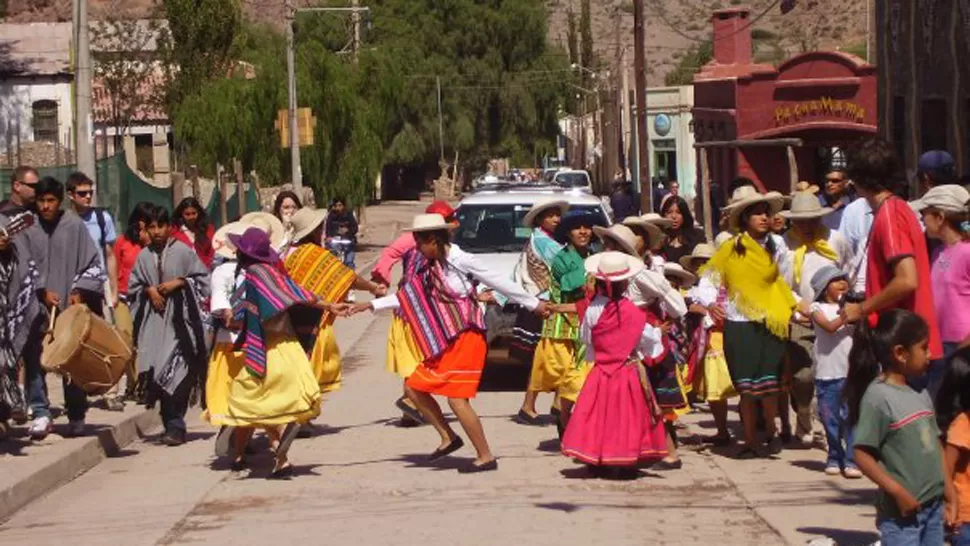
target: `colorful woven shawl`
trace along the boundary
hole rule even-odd
[[[483,313],[474,296],[474,287],[469,294],[456,294],[447,285],[441,264],[436,263],[430,264],[425,261],[425,265],[398,290],[397,295],[403,317],[408,323],[420,350],[426,361],[435,358],[445,351],[460,334],[468,330],[476,330],[484,332],[486,328]]]
[[[265,377],[267,368],[265,323],[296,306],[306,305],[314,301],[314,295],[301,287],[292,279],[271,265],[257,264],[248,267],[245,272],[245,280],[233,298],[233,311],[235,319],[243,321],[244,328],[236,343],[236,349],[244,351],[246,369],[253,375],[260,378]],[[319,320],[319,312],[315,319]]]
[[[585,295],[586,274],[584,264],[584,259],[572,245],[569,245],[557,255],[552,264],[552,282],[549,290],[550,294],[550,301],[554,303],[572,303],[582,299]],[[578,340],[579,334],[579,320],[578,315],[571,313],[555,313],[543,322],[542,337],[551,339],[566,340]]]
[[[343,264],[340,260],[327,250],[315,244],[302,244],[286,258],[285,266],[289,276],[302,287],[326,302],[343,302],[356,279],[356,275],[354,271]],[[320,326],[331,325],[335,317],[331,312],[324,312]]]

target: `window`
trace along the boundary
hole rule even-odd
[[[58,140],[58,106],[56,102],[52,100],[40,100],[33,103],[32,108],[32,116],[34,139],[36,141],[45,141],[54,142]]]
[[[531,204],[517,204],[471,205],[461,205],[455,213],[460,226],[455,235],[454,241],[461,249],[471,253],[517,253],[521,251],[531,235],[532,229],[522,225],[523,218],[531,208]],[[603,225],[608,225],[608,221],[601,207],[597,205],[572,205],[569,210],[587,210],[597,215]]]

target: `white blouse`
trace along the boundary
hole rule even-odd
[[[595,354],[592,343],[592,330],[602,316],[605,306],[610,302],[606,297],[599,295],[592,300],[580,325],[579,336],[580,341],[586,345],[586,362],[595,362]],[[641,356],[654,358],[658,357],[663,353],[662,330],[650,324],[646,324],[641,334],[636,350]]]
[[[510,279],[489,269],[474,255],[463,251],[456,244],[451,244],[447,259],[448,266],[445,272],[445,281],[450,289],[458,294],[466,294],[472,291],[473,285],[468,276],[505,296],[512,302],[520,305],[531,311],[538,308],[540,299],[528,293],[519,285]],[[399,308],[399,301],[397,295],[389,295],[381,298],[374,299],[371,303],[375,311]]]
[[[648,306],[659,300],[668,314],[675,319],[683,317],[687,312],[686,302],[680,293],[668,282],[664,276],[650,269],[646,268],[630,280],[625,295],[630,300],[639,307]]]
[[[242,285],[243,275],[236,278],[237,263],[233,260],[217,266],[211,274],[211,286],[210,309],[212,313],[232,308],[231,298],[236,289]],[[234,343],[239,334],[220,326],[216,338],[216,343]]]

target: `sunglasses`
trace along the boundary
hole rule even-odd
[[[88,190],[84,191],[75,191],[74,194],[78,197],[85,198],[89,197],[93,194],[93,190]]]

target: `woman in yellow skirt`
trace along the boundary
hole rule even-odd
[[[349,306],[324,302],[298,285],[282,271],[279,256],[271,246],[268,235],[257,228],[249,228],[241,235],[229,234],[228,239],[237,249],[239,261],[238,270],[244,273],[242,285],[233,298],[233,325],[242,327],[236,346],[244,354],[244,366],[236,375],[229,389],[225,415],[220,418],[222,423],[236,427],[234,469],[245,467],[244,448],[255,427],[265,428],[277,449],[272,477],[284,476],[292,468],[287,459],[287,453],[300,425],[319,415],[322,394],[298,332],[311,336],[320,319],[320,311],[342,316]]]

